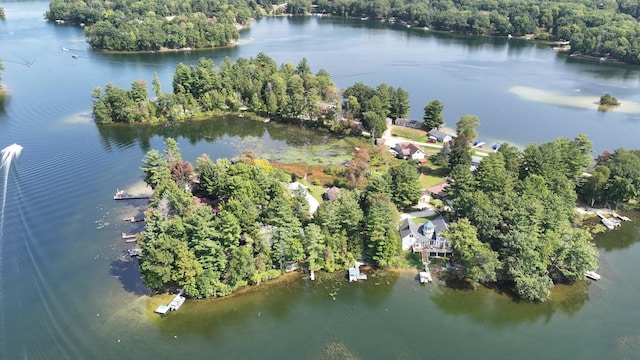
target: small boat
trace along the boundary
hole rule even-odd
[[[589,278],[593,280],[600,280],[601,276],[594,271],[587,271],[583,274],[588,278]]]
[[[270,118],[266,118],[262,121],[265,123],[271,122],[270,121],[271,119]]]
[[[129,256],[134,257],[134,256],[138,256],[142,255],[142,249],[136,248],[132,248],[134,249],[128,249],[127,251]]]
[[[72,58],[77,59],[78,57],[78,55],[76,54],[72,54]]]
[[[419,273],[419,277],[420,283],[424,284],[428,283],[432,281],[432,279],[431,275],[429,271],[424,271]]]
[[[63,51],[69,51],[69,49],[63,46],[61,49]]]

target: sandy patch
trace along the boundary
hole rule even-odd
[[[527,87],[520,86],[516,86],[509,89],[510,92],[525,100],[538,102],[555,105],[566,106],[588,109],[598,110],[599,104],[599,96],[573,96],[560,93]],[[606,110],[610,111],[626,113],[640,113],[640,103],[626,100],[620,99],[621,105]]]

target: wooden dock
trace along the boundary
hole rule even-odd
[[[129,216],[131,217],[126,217],[122,219],[124,221],[133,223],[138,222],[142,222],[146,220],[143,218],[137,218],[133,216]]]
[[[183,295],[184,291],[184,289],[180,289],[178,293],[174,298],[169,305],[161,305],[154,311],[157,313],[161,314],[165,314],[169,311],[173,311],[177,310],[182,306],[186,299]]]
[[[614,217],[624,221],[630,221],[630,218],[629,218],[625,216],[620,215],[617,213],[613,211],[611,211],[611,215]]]
[[[114,196],[114,200],[125,200],[144,199],[148,199],[150,198],[150,194],[143,194],[145,193],[139,194],[131,194],[127,193],[123,190],[117,190]]]
[[[127,234],[123,232],[122,233],[121,237],[128,243],[132,243],[137,241],[137,237],[136,239],[137,234]]]

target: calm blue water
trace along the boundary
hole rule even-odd
[[[226,299],[188,302],[179,312],[161,319],[148,311],[156,306],[139,280],[136,264],[123,255],[127,247],[118,234],[137,230],[119,219],[142,210],[143,203],[116,203],[111,199],[116,188],[136,188],[142,179],[139,169],[143,155],[150,148],[161,148],[165,135],[177,137],[185,159],[192,161],[205,152],[213,158],[236,156],[248,148],[276,159],[287,149],[311,154],[330,138],[272,124],[245,124],[233,119],[171,127],[96,127],[89,118],[91,89],[109,82],[125,87],[141,78],[150,83],[155,71],[168,91],[175,65],[181,62],[195,64],[200,56],[212,57],[218,65],[224,57],[254,56],[262,50],[279,62],[295,62],[306,56],[313,69],[326,68],[341,88],[359,81],[374,86],[381,82],[406,89],[411,95],[411,118],[422,118],[422,109],[431,98],[443,101],[448,126],[465,114],[478,114],[481,120],[479,132],[485,141],[506,140],[519,144],[552,140],[556,137],[588,133],[598,151],[620,147],[635,148],[639,124],[638,114],[605,113],[522,100],[508,90],[515,86],[597,97],[607,91],[626,101],[638,101],[638,70],[629,66],[594,63],[560,56],[545,46],[529,42],[490,38],[469,38],[355,21],[308,18],[279,18],[256,21],[243,35],[243,46],[202,52],[116,55],[90,51],[79,28],[48,24],[41,18],[48,5],[46,1],[2,2],[8,18],[0,23],[0,57],[4,61],[3,84],[12,92],[0,115],[0,149],[16,142],[25,148],[8,173],[0,237],[0,359],[88,359],[189,357],[194,358],[471,358],[637,358],[640,351],[640,312],[635,301],[640,291],[635,275],[639,270],[638,226],[631,224],[601,237],[601,281],[590,285],[582,283],[555,291],[553,300],[544,304],[516,303],[505,295],[486,290],[456,290],[437,283],[424,288],[416,284],[413,272],[380,274],[365,283],[347,284],[339,274],[311,284],[297,275]],[[333,155],[315,155],[330,162]],[[328,294],[338,292],[335,300]]]

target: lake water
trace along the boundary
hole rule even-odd
[[[137,229],[119,219],[141,211],[143,203],[117,203],[111,199],[116,188],[133,189],[141,185],[140,161],[149,148],[161,149],[164,136],[177,137],[185,159],[193,161],[204,152],[213,158],[236,156],[248,148],[276,160],[310,159],[319,163],[339,163],[349,144],[296,127],[290,128],[276,123],[242,122],[234,118],[168,127],[97,127],[90,119],[91,89],[110,82],[123,87],[158,73],[166,91],[170,89],[173,70],[179,61],[195,65],[199,56],[212,57],[218,65],[224,57],[253,56],[262,50],[280,63],[308,59],[314,71],[325,67],[341,88],[359,81],[374,86],[381,82],[406,89],[411,95],[411,118],[421,118],[424,105],[433,98],[444,102],[446,122],[452,127],[461,115],[478,114],[482,124],[478,130],[484,141],[507,140],[520,144],[553,140],[556,136],[590,135],[596,149],[635,148],[640,127],[640,114],[633,112],[638,101],[638,67],[596,63],[558,55],[544,44],[495,38],[461,37],[376,23],[320,18],[280,18],[259,20],[242,35],[243,46],[207,52],[118,55],[90,51],[79,28],[49,24],[41,18],[48,5],[46,1],[2,2],[8,19],[0,22],[0,56],[4,61],[3,83],[12,93],[0,111],[0,149],[17,142],[25,149],[2,177],[0,232],[0,359],[229,358],[357,358],[368,359],[481,358],[566,359],[639,358],[640,349],[640,310],[636,300],[640,291],[638,256],[640,227],[633,222],[599,237],[601,281],[557,288],[551,301],[542,304],[522,303],[490,290],[454,289],[438,283],[420,287],[413,272],[374,273],[368,281],[348,284],[342,275],[322,275],[314,284],[295,273],[274,284],[264,284],[228,298],[187,302],[180,311],[161,318],[150,312],[163,299],[151,299],[139,279],[136,263],[123,255],[128,246],[118,236]],[[608,91],[628,105],[624,112],[596,112],[589,103]]]

